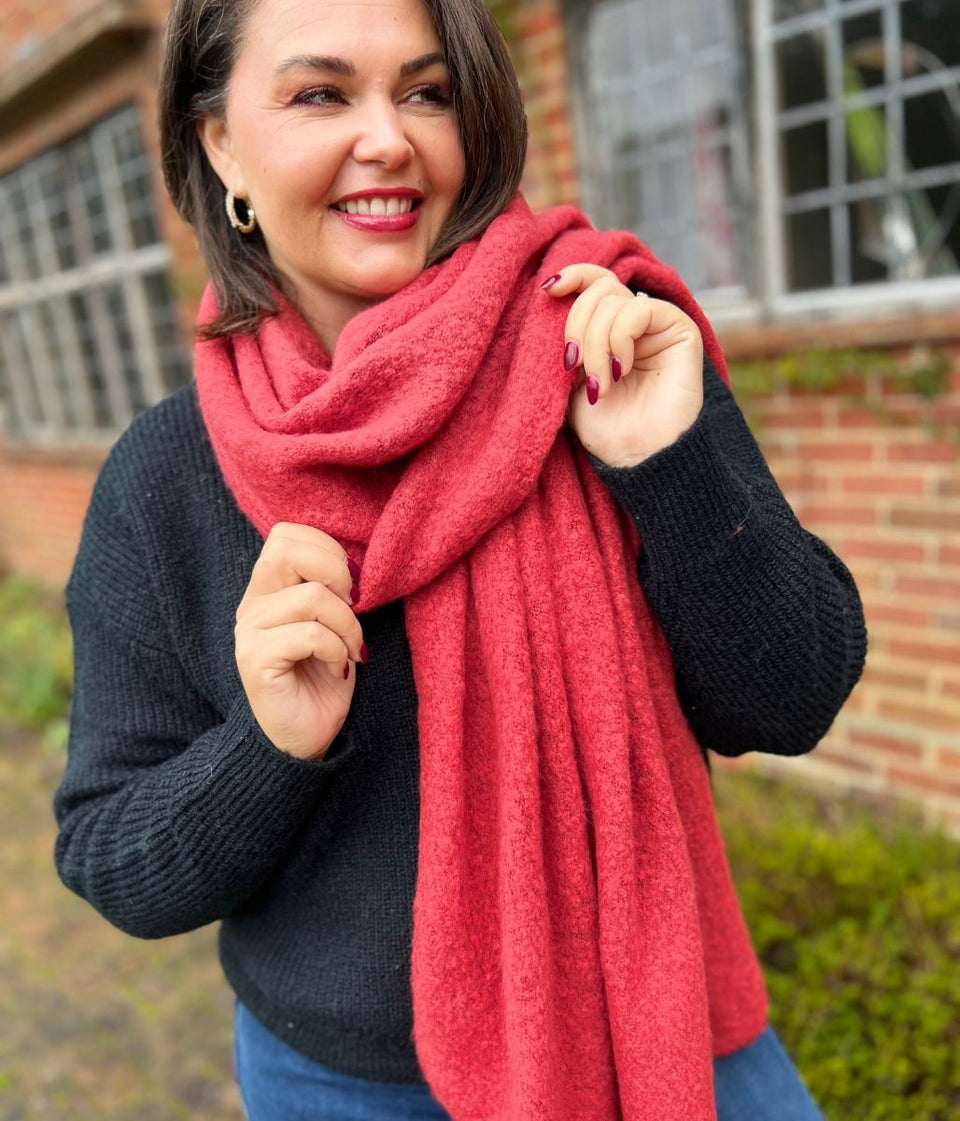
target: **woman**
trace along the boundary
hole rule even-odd
[[[196,383],[137,420],[112,453],[97,485],[68,594],[78,662],[68,771],[58,794],[58,866],[65,881],[123,930],[155,938],[221,919],[221,959],[237,997],[237,1072],[250,1118],[740,1119],[805,1120],[819,1115],[766,1024],[763,983],[733,894],[711,804],[704,750],[806,752],[824,733],[861,671],[865,640],[858,596],[845,567],[788,510],[726,389],[717,341],[681,282],[627,234],[596,234],[572,207],[534,217],[516,194],[526,134],[517,86],[502,41],[479,0],[175,0],[167,35],[160,97],[165,173],[175,204],[194,227],[213,280],[202,307]]]

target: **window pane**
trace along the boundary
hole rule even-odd
[[[0,377],[0,427],[5,416],[19,433],[55,439],[72,431],[85,437],[96,430],[111,434],[135,412],[152,404],[163,385],[175,386],[189,376],[188,358],[175,331],[173,302],[157,263],[162,260],[148,164],[141,141],[137,111],[129,107],[109,116],[66,143],[37,156],[0,179],[0,288],[5,299]],[[134,335],[131,303],[144,319]],[[140,289],[150,298],[139,300]]]
[[[833,286],[832,269],[830,225],[830,212],[826,209],[787,216],[786,223],[787,273],[790,291],[799,291]]]
[[[823,9],[823,0],[774,0],[774,17],[775,21],[781,21]]]
[[[904,103],[906,162],[907,169],[927,168],[960,161],[960,122],[944,91],[936,91],[907,99]]]
[[[778,80],[778,102],[781,110],[788,110],[804,105],[824,101],[827,95],[826,84],[824,37],[822,32],[818,31],[794,36],[778,43],[776,49],[776,61]]]
[[[587,190],[594,188],[598,224],[631,229],[684,275],[693,287],[702,289],[746,287],[748,282],[749,217],[751,193],[744,77],[738,42],[735,0],[688,0],[670,5],[657,0],[600,0],[592,9],[584,50],[588,66],[587,142],[591,151],[582,164],[590,169]],[[622,55],[625,42],[634,49],[630,61]]]
[[[885,55],[882,13],[878,11],[865,14],[846,21],[842,24],[842,38],[844,53],[844,89],[847,94],[855,94],[864,90],[884,85],[885,79]]]
[[[902,42],[904,46],[904,76],[908,77],[924,62],[924,68],[954,67],[960,64],[960,4],[955,0],[907,0],[902,4],[900,13]]]
[[[828,130],[826,121],[819,121],[808,125],[785,130],[782,135],[785,193],[790,196],[827,187],[829,182]]]
[[[847,145],[847,181],[854,182],[885,178],[888,172],[888,141],[886,112],[884,106],[861,106],[848,110],[845,115],[845,126]]]
[[[108,428],[112,422],[103,371],[108,357],[100,353],[94,331],[93,314],[88,294],[82,293],[70,297],[70,308],[76,334],[80,344],[83,369],[86,375],[86,382],[95,422],[98,427]]]

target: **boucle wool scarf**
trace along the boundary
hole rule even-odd
[[[711,1058],[751,1042],[766,1022],[764,989],[729,877],[702,755],[679,709],[668,648],[638,585],[636,536],[563,422],[574,375],[562,370],[563,328],[570,301],[550,298],[537,284],[566,264],[587,260],[611,268],[627,283],[675,302],[697,319],[716,367],[725,370],[714,335],[681,281],[629,234],[596,232],[572,206],[534,216],[519,196],[482,236],[345,326],[332,359],[289,304],[255,333],[197,344],[197,377],[202,410],[222,471],[241,508],[264,535],[279,520],[310,524],[332,535],[362,566],[360,612],[402,597],[417,690],[421,767],[421,813],[412,959],[414,1042],[426,1080],[455,1121],[700,1121],[715,1118]],[[208,290],[200,318],[215,315],[215,300]]]

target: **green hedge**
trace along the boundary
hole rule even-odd
[[[60,599],[21,578],[11,577],[0,581],[0,723],[31,730],[41,730],[58,740],[61,736],[71,688],[72,651],[69,630]]]
[[[748,923],[764,967],[771,999],[771,1019],[830,1121],[958,1121],[960,1110],[960,845],[923,828],[914,817],[857,804],[841,793],[813,796],[756,775],[723,773],[714,780],[728,849]]]

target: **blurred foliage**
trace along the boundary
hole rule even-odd
[[[0,578],[0,723],[26,729],[43,731],[50,742],[63,743],[66,717],[72,681],[72,649],[69,628],[61,599],[20,577]]]
[[[960,846],[906,812],[872,809],[841,794],[818,798],[757,775],[720,775],[716,779],[718,806],[741,900],[764,968],[771,1000],[771,1020],[830,1121],[959,1121],[960,1112]]]
[[[888,350],[880,350],[813,347],[762,360],[736,361],[729,364],[732,383],[738,395],[748,397],[793,388],[825,393],[842,391],[855,379],[868,381],[884,378],[895,392],[916,394],[926,400],[934,400],[948,390],[951,361],[946,354],[923,347],[914,348],[905,359]],[[857,404],[869,404],[860,396],[856,396]]]

